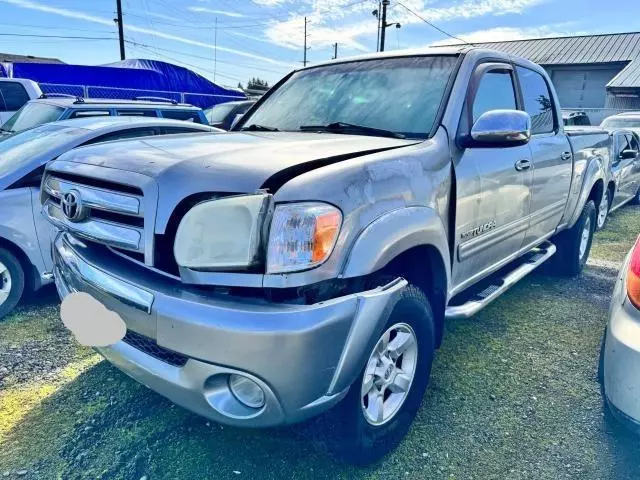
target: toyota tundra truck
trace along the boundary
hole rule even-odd
[[[580,274],[589,255],[610,147],[608,133],[597,130],[565,134],[557,97],[546,71],[529,61],[495,51],[471,47],[392,52],[330,62],[301,69],[286,76],[240,119],[231,132],[198,137],[138,139],[80,148],[49,163],[42,181],[41,197],[45,214],[61,231],[54,242],[55,279],[63,304],[76,294],[90,294],[97,307],[113,311],[126,323],[126,335],[113,345],[96,347],[100,354],[126,374],[183,407],[215,421],[235,426],[268,427],[297,422],[316,416],[330,420],[331,447],[345,459],[358,464],[372,463],[396,447],[409,429],[428,385],[435,351],[442,344],[444,320],[470,318],[537,267],[549,260],[548,271],[570,276]],[[94,318],[92,307],[85,312],[87,320]]]

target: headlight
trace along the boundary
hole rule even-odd
[[[271,202],[271,196],[265,194],[230,197],[200,203],[187,212],[179,224],[174,245],[174,253],[176,261],[181,267],[206,270],[242,269],[260,262],[263,225],[265,214]]]
[[[342,217],[340,210],[333,206],[321,203],[299,203],[297,204],[283,204],[276,207],[272,220],[268,247],[266,271],[271,274],[303,270],[311,268],[321,264],[329,257],[335,245],[341,225]]]

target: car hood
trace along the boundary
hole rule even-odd
[[[140,173],[156,179],[161,195],[170,189],[172,195],[184,198],[192,193],[209,192],[223,192],[246,193],[265,188],[275,191],[286,181],[296,175],[324,165],[368,154],[419,143],[418,141],[379,137],[318,133],[278,132],[256,133],[229,132],[212,134],[194,134],[114,142],[77,149],[59,158],[63,160]]]

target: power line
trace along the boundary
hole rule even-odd
[[[421,20],[440,32],[449,37],[460,41],[466,44],[471,44],[463,39],[451,34],[437,26],[420,15],[408,7],[400,1],[396,1],[396,3]]]

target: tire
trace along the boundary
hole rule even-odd
[[[597,220],[596,224],[597,226],[597,230],[601,230],[604,226],[608,217],[610,206],[611,201],[610,200],[611,194],[609,190],[604,190],[603,197],[598,208],[597,213]]]
[[[640,187],[636,192],[634,196],[634,197],[630,203],[636,205],[640,205]]]
[[[20,300],[24,292],[25,282],[25,278],[23,269],[18,259],[10,252],[0,247],[0,321],[12,311]]]
[[[580,217],[576,223],[571,229],[561,232],[554,240],[557,250],[556,254],[552,257],[552,262],[553,272],[557,275],[569,277],[579,275],[585,265],[588,258],[596,225],[596,210],[594,202],[590,200],[584,206]]]
[[[327,414],[331,428],[327,433],[329,450],[345,462],[362,466],[376,462],[395,449],[405,437],[417,413],[429,381],[435,346],[433,313],[428,300],[422,291],[415,286],[407,285],[391,312],[382,333],[358,378],[352,385],[345,399]],[[390,335],[389,345],[393,345],[393,340],[413,334],[415,352],[413,356],[413,346],[408,346],[393,366],[375,362],[376,350],[383,338],[389,331]],[[399,388],[395,383],[389,383],[391,389],[381,388],[385,393],[375,397],[380,398],[388,415],[375,415],[378,411],[369,400],[377,382],[394,382],[408,384],[408,390],[392,393]],[[412,380],[408,383],[395,368],[409,371],[414,364]],[[375,366],[376,371],[384,372],[382,377],[369,374]],[[374,385],[368,394],[363,393],[370,384]]]

